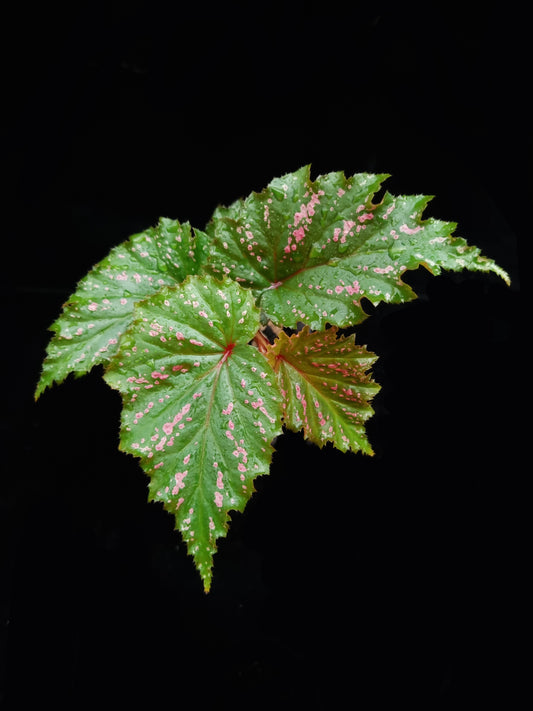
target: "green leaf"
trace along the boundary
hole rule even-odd
[[[202,234],[194,235],[189,224],[162,217],[157,226],[133,236],[114,249],[81,280],[75,292],[64,306],[62,314],[51,327],[54,335],[48,346],[42,374],[36,392],[36,398],[54,382],[61,383],[71,371],[79,375],[89,371],[94,365],[108,363],[117,351],[120,337],[130,323],[135,302],[155,292],[164,285],[180,283],[187,275],[197,273],[206,259],[205,238]]]
[[[204,232],[168,219],[122,243],[82,279],[54,326],[36,396],[54,382],[61,382],[70,373],[81,375],[97,364],[105,365],[105,381],[123,394],[121,449],[138,457],[149,478],[149,499],[161,503],[173,516],[208,592],[217,540],[227,534],[231,511],[242,511],[254,490],[255,477],[268,473],[273,451],[272,442],[285,424],[321,447],[328,443],[343,451],[372,452],[364,425],[373,412],[370,402],[379,389],[368,371],[377,357],[337,331],[365,319],[364,302],[402,302],[417,296],[402,279],[404,272],[424,266],[435,275],[443,269],[493,272],[509,283],[508,275],[491,260],[453,234],[456,224],[422,217],[429,198],[424,196],[375,197],[386,175],[331,173],[311,181],[309,166],[274,180],[261,192],[217,209]],[[303,330],[288,337],[282,327],[297,327],[303,321]]]
[[[280,397],[275,375],[266,358],[249,343],[260,327],[260,312],[250,291],[229,280],[218,281],[209,276],[188,278],[179,288],[165,288],[135,306],[133,323],[122,338],[120,351],[105,375],[106,382],[123,393],[124,405],[120,448],[141,458],[141,465],[150,478],[149,499],[161,502],[173,515],[208,591],[210,586],[212,562],[216,539],[226,535],[230,510],[242,511],[253,491],[254,477],[268,472],[273,450],[271,442],[281,431]]]
[[[366,436],[364,423],[374,412],[368,403],[381,387],[373,381],[367,371],[377,358],[363,347],[355,344],[354,335],[337,337],[337,327],[332,327],[323,332],[311,332],[306,325],[302,331],[289,337],[283,331],[267,352],[267,356],[276,373],[283,400],[282,407],[284,425],[297,432],[303,428],[304,436],[320,446],[329,442],[342,451],[352,450],[372,454],[372,450]]]
[[[379,204],[373,204],[372,199],[386,175],[357,174],[347,179],[341,171],[320,176],[313,183],[307,166],[295,172],[274,180],[263,190],[216,212],[207,232],[212,240],[207,268],[214,274],[223,273],[252,289],[263,311],[276,323],[295,328],[299,321],[321,330],[328,324],[344,327],[359,323],[366,315],[360,302],[363,296],[375,304],[381,301],[400,302],[413,299],[417,296],[401,278],[405,271],[424,266],[436,275],[443,269],[494,272],[508,282],[508,275],[491,260],[482,256],[476,247],[469,247],[463,239],[452,236],[456,224],[432,219],[422,220],[422,213],[429,199],[425,196],[393,196],[387,193]]]

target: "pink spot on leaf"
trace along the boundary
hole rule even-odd
[[[184,480],[188,473],[188,469],[183,472],[176,472],[175,477],[176,484],[172,490],[172,494],[175,495],[179,493],[179,491],[185,487]]]
[[[343,236],[345,237],[355,225],[355,222],[351,220],[344,220],[343,225]],[[361,220],[361,217],[359,217],[359,220]]]
[[[414,228],[409,228],[406,224],[402,224],[400,228],[400,232],[404,233],[409,235],[414,234],[424,229],[423,226],[418,226]]]
[[[297,228],[299,229],[294,230],[293,235],[295,238],[297,243],[302,241],[305,237],[305,233],[303,227]]]
[[[394,203],[389,206],[389,207],[383,215],[383,219],[387,219],[394,209],[395,208],[395,204]]]

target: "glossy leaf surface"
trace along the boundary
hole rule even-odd
[[[304,436],[320,446],[329,442],[342,451],[352,450],[372,454],[372,450],[367,438],[364,423],[374,413],[369,403],[380,388],[367,372],[377,357],[355,343],[354,337],[337,336],[337,329],[333,327],[323,332],[310,332],[306,325],[302,331],[289,337],[283,331],[268,352],[267,356],[276,373],[282,397],[283,421],[288,428],[296,431],[303,430]]]
[[[150,478],[150,499],[161,502],[173,515],[204,582],[205,590],[210,588],[212,562],[216,539],[226,535],[230,510],[242,511],[253,491],[254,477],[268,472],[273,450],[271,442],[281,431],[279,391],[274,373],[265,357],[249,343],[259,328],[260,315],[251,293],[230,280],[222,282],[206,277],[189,277],[178,289],[166,288],[135,306],[133,323],[123,338],[119,355],[104,377],[108,383],[122,392],[124,401],[121,440],[123,450],[140,457],[142,466]]]
[[[381,301],[394,303],[413,299],[417,296],[401,278],[405,271],[424,266],[437,275],[443,268],[453,270],[493,271],[507,281],[509,276],[492,261],[481,256],[479,249],[468,246],[464,240],[452,236],[456,224],[432,219],[421,220],[429,198],[424,196],[393,196],[387,193],[379,204],[373,204],[372,199],[386,175],[357,174],[347,179],[341,172],[327,174],[311,181],[308,166],[274,180],[261,193],[252,193],[247,199],[219,209],[208,229],[211,244],[208,268],[215,273],[224,273],[254,291],[262,310],[276,323],[293,328],[301,321],[314,329],[322,329],[328,324],[344,327],[359,323],[366,315],[360,302],[363,296],[375,304]]]
[[[226,535],[231,511],[242,511],[254,490],[255,477],[268,473],[273,451],[272,442],[285,425],[318,445],[373,454],[364,425],[373,412],[371,402],[379,388],[368,371],[377,357],[337,330],[365,319],[364,302],[405,302],[417,296],[402,278],[405,272],[423,266],[436,275],[443,269],[493,272],[509,283],[507,272],[454,234],[455,223],[422,218],[429,199],[423,195],[375,198],[386,175],[330,173],[311,181],[309,166],[273,180],[263,191],[216,209],[204,232],[168,219],[119,245],[81,281],[55,323],[36,394],[72,373],[79,375],[102,363],[107,383],[121,392],[123,400],[121,449],[138,457],[149,478],[149,498],[162,504],[172,515],[208,591],[217,539]],[[288,337],[282,327],[301,330]]]
[[[188,223],[181,225],[175,220],[161,218],[157,226],[133,236],[114,249],[81,280],[75,292],[64,306],[62,314],[51,327],[54,335],[49,344],[36,396],[54,382],[61,383],[70,372],[85,374],[95,365],[108,363],[117,351],[119,339],[130,323],[135,302],[157,291],[164,285],[180,283],[187,275],[197,273],[206,257],[203,236],[196,237]]]

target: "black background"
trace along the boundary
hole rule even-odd
[[[523,672],[512,654],[518,581],[514,556],[521,531],[518,438],[522,370],[519,360],[519,246],[527,222],[529,153],[521,31],[526,16],[488,6],[479,14],[442,2],[411,9],[403,3],[193,3],[188,7],[141,1],[22,6],[4,24],[4,73],[9,231],[2,243],[10,250],[4,295],[4,426],[2,500],[5,552],[2,580],[2,697],[6,709],[29,708],[31,702],[75,709],[142,704],[154,709],[215,702],[218,708],[312,702],[375,709],[392,700],[431,709],[470,707],[498,698],[508,702]],[[169,516],[146,500],[146,479],[135,460],[117,452],[120,401],[95,372],[48,391],[35,405],[33,395],[49,335],[47,329],[80,278],[115,245],[166,215],[203,227],[217,204],[228,203],[309,162],[314,176],[334,170],[388,172],[390,192],[435,194],[427,214],[459,223],[458,232],[512,274],[511,289],[494,275],[446,274],[435,279],[421,269],[407,278],[421,297],[408,305],[380,307],[357,331],[357,339],[381,356],[373,372],[382,386],[368,430],[376,455],[372,458],[318,449],[292,433],[278,439],[270,476],[261,478],[245,513],[235,515],[228,537],[219,544],[212,591],[207,597]]]

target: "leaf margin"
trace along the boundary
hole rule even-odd
[[[165,272],[160,265],[161,257],[157,252],[166,238],[167,257],[185,258],[186,267],[171,262],[169,283],[179,283],[196,262],[196,269],[200,271],[207,256],[207,245],[203,235],[197,235],[188,221],[181,223],[177,220],[161,217],[156,225],[131,236],[115,247],[101,260],[78,282],[74,291],[62,306],[60,315],[47,329],[53,333],[46,347],[46,353],[34,394],[34,400],[38,399],[47,388],[60,384],[71,374],[80,378],[97,365],[106,365],[118,350],[120,338],[130,322],[135,303],[158,290],[165,282],[163,278]],[[139,259],[149,258],[158,269],[148,269],[146,274],[133,271],[132,280],[126,273],[127,255],[136,260],[139,247]],[[99,311],[120,311],[107,319],[99,314],[97,318],[92,319],[80,314],[80,309],[86,309],[95,314]],[[83,336],[83,342],[97,343],[98,351],[93,344],[91,354],[82,343],[76,351],[72,346],[75,338]],[[98,318],[109,321],[115,325],[98,328],[88,339],[84,334],[95,327]],[[169,233],[175,232],[174,238],[179,246],[175,255],[171,254],[169,247]],[[119,279],[125,288],[114,289],[111,299],[107,298],[106,291],[115,286]],[[150,286],[144,290],[143,279],[151,283],[158,276],[158,281],[155,290]],[[182,245],[187,254],[179,255]],[[70,361],[65,363],[64,348]],[[155,241],[156,249],[151,253],[151,245]],[[97,336],[106,333],[102,340]],[[187,243],[181,242],[184,236]],[[98,288],[103,290],[97,295]]]
[[[268,474],[274,450],[272,442],[282,432],[280,399],[275,376],[268,361],[249,341],[254,334],[251,324],[246,334],[235,342],[228,357],[224,356],[226,344],[212,360],[219,360],[219,378],[226,377],[235,387],[246,388],[247,396],[244,400],[248,419],[254,413],[257,423],[254,429],[251,422],[247,432],[237,441],[237,415],[242,416],[237,400],[223,403],[222,414],[231,415],[229,423],[220,428],[220,433],[210,445],[209,432],[210,419],[197,436],[198,449],[207,457],[207,451],[220,451],[214,461],[224,467],[224,481],[228,487],[235,486],[231,477],[238,476],[243,490],[240,496],[235,493],[226,505],[225,491],[220,492],[223,516],[219,518],[211,511],[208,523],[205,516],[199,523],[197,504],[192,506],[188,497],[178,489],[184,482],[183,475],[173,488],[168,484],[162,484],[160,474],[164,473],[168,442],[160,438],[157,444],[138,447],[132,430],[133,413],[138,409],[139,419],[146,403],[143,391],[131,383],[127,384],[123,377],[132,344],[143,350],[146,342],[138,330],[153,328],[146,320],[148,312],[155,302],[168,301],[175,296],[178,302],[181,297],[189,301],[191,288],[201,285],[206,289],[209,282],[212,288],[227,288],[240,291],[249,302],[253,302],[256,313],[256,329],[260,324],[260,312],[251,293],[229,279],[218,280],[210,275],[189,275],[179,287],[166,287],[136,304],[134,320],[121,342],[121,348],[103,376],[109,386],[120,391],[123,399],[119,450],[139,458],[141,467],[149,479],[147,500],[160,503],[172,515],[204,584],[205,591],[209,592],[212,577],[213,557],[217,549],[216,540],[227,535],[231,516],[229,512],[238,511],[242,512],[255,490],[253,483],[256,477]],[[185,404],[187,419],[209,399],[209,407],[221,407],[216,389],[219,382],[217,377],[210,395],[209,390],[201,398],[210,374],[218,365],[186,369],[180,366],[189,366],[195,358],[200,359],[200,346],[192,346],[182,362],[178,352],[172,361],[176,369],[169,379],[165,374],[159,380],[166,357],[154,358],[140,354],[135,360],[141,369],[127,380],[137,377],[140,384],[152,377],[152,382],[164,387],[160,392],[172,392],[166,385],[174,383],[174,394],[171,394],[172,407],[183,412],[183,399],[188,400]],[[189,319],[183,319],[180,332],[179,345],[196,333],[194,326],[188,328]],[[209,536],[210,542],[205,550],[196,548],[206,543],[190,536],[192,527],[197,535],[202,522],[202,533]],[[255,403],[250,393],[268,386],[271,390],[269,403],[260,395]],[[225,443],[233,450],[229,461],[237,468],[233,476],[222,454]],[[248,442],[258,433],[261,454],[252,453]],[[189,471],[196,456],[196,452],[188,451],[184,459]],[[174,458],[185,452],[179,442],[171,444]],[[204,388],[199,387],[196,375],[204,380]],[[238,383],[238,379],[245,370],[250,372]],[[173,435],[171,429],[158,428]],[[214,475],[207,464],[210,479]],[[156,400],[156,396],[146,395],[148,399]],[[161,321],[160,325],[164,332],[165,324]],[[148,418],[149,414],[145,408],[144,415]],[[153,339],[158,340],[154,330]]]
[[[370,370],[379,357],[355,342],[355,334],[344,335],[335,325],[323,331],[311,331],[306,324],[299,332],[288,335],[283,331],[267,351],[267,357],[278,377],[280,390],[283,397],[282,409],[284,425],[290,430],[303,433],[304,437],[321,448],[328,443],[343,452],[350,451],[373,455],[373,451],[366,435],[364,424],[375,413],[370,403],[382,387],[373,380]],[[342,368],[343,380],[330,385],[331,376]],[[314,426],[307,423],[312,418],[317,419]]]

